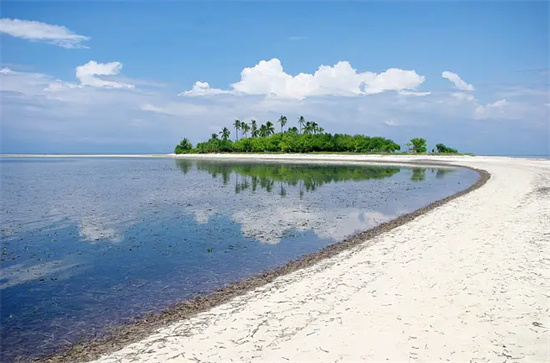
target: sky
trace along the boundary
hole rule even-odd
[[[296,126],[299,115],[316,122],[328,132],[384,136],[404,146],[412,137],[425,137],[431,150],[438,142],[465,152],[494,155],[550,155],[549,42],[549,1],[460,1],[383,2],[377,1],[333,2],[247,1],[243,2],[137,1],[7,1],[0,3],[0,153],[169,153],[184,136],[195,144],[239,120],[275,121],[283,114],[289,119],[288,126]]]

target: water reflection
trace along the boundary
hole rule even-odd
[[[411,180],[414,181],[421,181],[425,180],[426,176],[426,168],[423,168],[416,167],[412,168],[412,173]]]
[[[255,192],[258,187],[268,192],[272,192],[276,189],[281,197],[287,196],[287,186],[298,187],[300,197],[305,192],[311,192],[328,183],[351,181],[362,181],[388,178],[400,172],[399,167],[364,165],[366,166],[348,165],[338,165],[275,163],[255,163],[249,162],[245,163],[206,161],[197,161],[181,159],[176,159],[176,166],[186,174],[195,166],[197,170],[207,172],[214,178],[221,176],[222,182],[226,186],[229,182],[233,173],[235,177],[235,194],[248,190]]]
[[[227,283],[283,264],[304,254],[314,252],[353,233],[370,228],[460,190],[476,180],[475,173],[468,170],[421,168],[386,166],[305,164],[279,162],[270,164],[159,159],[71,159],[71,164],[61,160],[41,160],[5,163],[0,176],[3,198],[0,208],[1,230],[0,323],[1,361],[11,361],[19,353],[28,356],[50,351],[66,342],[74,342],[104,327],[207,291],[212,291]]]

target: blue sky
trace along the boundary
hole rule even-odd
[[[329,132],[361,133],[388,137],[403,145],[410,137],[425,136],[430,146],[442,142],[460,150],[483,154],[548,154],[549,146],[549,6],[548,2],[290,2],[27,2],[3,1],[0,13],[1,66],[1,152],[100,152],[169,152],[183,136],[195,143],[237,119],[276,120],[282,113],[292,120],[302,115],[321,124]]]

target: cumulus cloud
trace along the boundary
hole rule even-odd
[[[196,82],[192,89],[181,93],[184,96],[201,96],[214,94],[229,93],[245,95],[263,95],[282,98],[301,99],[312,96],[352,96],[381,93],[387,91],[412,91],[425,81],[425,77],[418,75],[415,71],[392,68],[380,73],[366,72],[357,72],[348,61],[341,61],[332,66],[321,65],[314,74],[303,73],[293,76],[285,72],[279,59],[274,58],[268,61],[263,60],[253,67],[243,68],[240,81],[231,84],[231,90],[211,89],[207,82]]]
[[[465,91],[473,91],[474,89],[473,85],[469,84],[462,80],[458,74],[449,71],[446,71],[442,72],[442,77],[447,79],[454,84],[457,89]]]
[[[181,137],[187,137],[194,143],[205,140],[211,132],[216,132],[236,119],[244,120],[273,121],[283,114],[289,118],[288,126],[296,126],[300,115],[317,122],[329,132],[362,133],[387,137],[401,144],[412,138],[411,127],[422,128],[422,135],[430,141],[442,140],[442,135],[447,135],[449,144],[461,150],[476,152],[495,152],[508,149],[508,140],[518,135],[534,141],[525,145],[525,150],[535,148],[546,150],[548,125],[548,93],[546,89],[522,89],[521,94],[512,89],[508,95],[501,87],[497,93],[479,90],[476,98],[472,92],[454,90],[432,92],[429,96],[421,97],[402,94],[419,91],[384,92],[374,96],[348,97],[307,97],[303,99],[247,95],[238,97],[232,89],[232,94],[201,97],[178,97],[161,89],[140,92],[127,88],[83,86],[78,80],[58,80],[50,75],[22,71],[12,67],[4,68],[0,67],[0,90],[2,97],[0,116],[2,123],[0,148],[6,152],[170,152]],[[450,131],[454,127],[460,130],[479,129],[503,136],[489,146],[479,146],[462,134]],[[137,89],[139,80],[127,80],[119,76],[98,76],[104,80],[134,84]],[[492,128],[495,122],[507,122],[506,127]],[[392,120],[400,124],[392,127],[384,120]]]
[[[179,94],[181,96],[201,96],[221,94],[228,93],[232,93],[229,91],[213,88],[211,88],[208,82],[204,82],[196,81],[191,90],[187,91],[185,91]]]
[[[119,73],[122,68],[122,63],[118,62],[100,63],[93,61],[89,61],[89,62],[76,68],[76,76],[80,81],[82,86],[104,87],[119,88],[133,88],[133,85],[129,84],[105,80],[96,76],[111,76],[119,74]]]
[[[14,37],[56,45],[67,49],[82,48],[88,48],[80,43],[90,39],[90,37],[77,34],[63,26],[48,24],[36,21],[31,21],[16,19],[2,18],[0,21],[0,33],[4,33]]]

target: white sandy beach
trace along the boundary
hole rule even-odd
[[[247,361],[268,362],[404,361],[505,362],[550,362],[549,314],[550,242],[550,161],[492,157],[435,157],[328,155],[243,155],[247,158],[340,160],[435,161],[487,170],[492,176],[484,186],[433,210],[408,223],[376,237],[374,245],[360,245],[308,268],[278,278],[273,282],[195,317],[163,328],[147,338],[101,358],[97,362],[209,362]],[[233,157],[218,154],[216,158]]]

